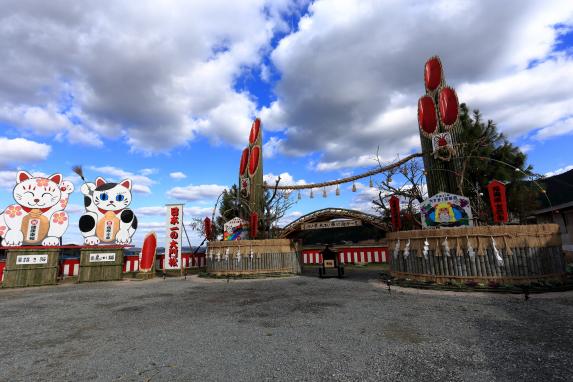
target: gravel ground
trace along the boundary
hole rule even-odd
[[[300,381],[304,380],[379,381],[571,381],[573,377],[573,293],[534,295],[526,302],[521,296],[417,292],[396,288],[390,293],[376,279],[376,271],[349,271],[345,279],[320,279],[313,274],[280,279],[226,281],[197,278],[97,283],[0,291],[0,381],[7,381],[151,381],[248,381],[271,380]]]

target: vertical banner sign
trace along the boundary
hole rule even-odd
[[[389,199],[392,226],[394,231],[399,231],[401,227],[400,214],[400,205],[399,198],[394,195]]]
[[[508,222],[508,215],[506,195],[506,189],[505,185],[501,182],[496,180],[492,180],[487,186],[489,196],[490,204],[492,210],[493,218],[494,223],[504,223]]]
[[[183,204],[166,204],[167,211],[166,228],[166,240],[164,262],[164,269],[167,270],[181,269],[181,245],[183,216]]]

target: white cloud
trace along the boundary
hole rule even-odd
[[[558,121],[549,126],[543,128],[536,132],[534,138],[538,140],[545,140],[554,137],[562,135],[569,135],[573,133],[573,116],[565,119]],[[570,109],[568,110],[573,110],[573,97],[572,95]]]
[[[300,179],[295,181],[292,175],[287,172],[284,172],[279,175],[275,175],[272,173],[265,174],[262,179],[269,185],[274,186],[279,176],[280,177],[280,181],[279,185],[302,185],[306,184],[306,180]]]
[[[146,207],[140,207],[135,209],[134,211],[137,216],[164,216],[166,212],[166,206],[148,206]],[[184,209],[184,215],[194,217],[210,216],[212,212],[212,207],[185,206]]]
[[[447,1],[420,2],[362,1],[358,3],[341,0],[318,0],[311,4],[308,15],[300,20],[297,32],[286,36],[272,53],[272,61],[282,76],[276,87],[278,100],[260,111],[267,129],[283,131],[284,136],[268,143],[270,153],[296,154],[323,153],[316,169],[329,170],[363,165],[367,156],[373,156],[378,146],[385,158],[419,149],[419,141],[416,117],[417,100],[424,93],[423,67],[425,60],[437,53],[442,59],[447,82],[459,91],[460,101],[481,110],[486,119],[492,118],[503,131],[511,136],[524,135],[535,129],[553,125],[569,115],[573,107],[573,59],[551,51],[560,33],[553,27],[560,23],[572,24],[573,3],[569,1],[544,2],[498,1],[470,1],[454,3]],[[569,125],[564,123],[549,131],[569,134]],[[549,134],[547,130],[539,133],[539,138]]]
[[[175,187],[171,189],[167,192],[167,195],[172,198],[180,200],[195,201],[209,199],[215,199],[227,188],[224,186],[213,184],[209,185],[191,185],[184,187]]]
[[[101,146],[104,138],[124,138],[136,151],[155,152],[186,144],[200,133],[214,143],[224,142],[239,146],[246,142],[252,118],[256,110],[254,98],[248,92],[236,90],[234,82],[244,74],[261,66],[263,55],[271,49],[271,40],[276,32],[285,32],[288,27],[283,20],[301,7],[300,1],[263,0],[191,2],[181,1],[95,2],[78,0],[72,3],[55,1],[45,4],[23,1],[0,1],[0,51],[5,52],[0,63],[0,72],[11,74],[0,77],[0,119],[37,134],[51,134],[71,142]],[[263,70],[260,75],[266,77],[268,73]]]
[[[557,175],[564,173],[573,169],[573,165],[569,165],[555,170],[553,171],[548,172],[544,174],[545,177],[549,177]]]
[[[45,160],[51,152],[51,146],[22,138],[9,139],[11,138],[0,137],[0,167],[11,163],[16,164],[36,162]]]
[[[156,183],[156,182],[142,173],[149,173],[148,169],[142,170],[141,174],[137,174],[115,167],[111,166],[101,166],[103,167],[90,166],[89,169],[103,175],[110,176],[106,181],[118,182],[124,179],[132,179],[132,191],[146,194],[151,193],[151,186]]]
[[[187,177],[183,172],[177,171],[179,172],[174,172],[170,173],[170,177],[177,180],[184,179]]]

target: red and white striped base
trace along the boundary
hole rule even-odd
[[[139,256],[124,256],[123,271],[123,273],[132,272],[138,272],[139,270],[139,266],[140,260]]]
[[[182,253],[182,263],[185,268],[199,268],[206,267],[206,254],[197,254],[193,256],[189,253]],[[157,255],[156,260],[156,269],[163,269],[164,255]]]
[[[60,262],[60,276],[63,278],[78,276],[79,275],[79,271],[80,261],[78,258],[71,258],[69,259],[64,259],[64,260]]]
[[[339,261],[346,264],[367,263],[384,263],[388,262],[387,255],[387,247],[359,247],[357,248],[340,248],[338,251]],[[320,264],[322,260],[321,250],[303,250],[302,256],[303,256],[303,264]]]

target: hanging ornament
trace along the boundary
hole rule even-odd
[[[426,238],[424,242],[423,249],[423,255],[426,260],[428,257],[428,256],[430,245],[427,238]]]
[[[372,188],[373,188],[373,181],[371,176],[369,182],[369,187]]]
[[[447,239],[447,237],[446,236],[442,244],[445,256],[449,257],[450,255],[450,250],[449,245]]]
[[[354,182],[353,181],[352,192],[356,192],[356,186]]]
[[[395,260],[398,256],[400,247],[400,240],[397,240],[396,244],[394,248],[393,255],[393,256]]]
[[[500,254],[498,249],[497,249],[495,240],[492,236],[491,238],[492,242],[492,246],[493,250],[496,260],[497,265],[501,267],[504,266],[504,262],[503,259]]]
[[[341,195],[340,194],[339,186],[337,184],[335,195],[337,196]]]
[[[468,256],[473,259],[475,256],[475,252],[472,246],[471,247],[471,242],[469,241],[469,237],[466,236],[467,244],[467,246]]]
[[[311,188],[310,193],[310,198],[313,199],[314,198],[313,191]]]
[[[301,194],[299,190],[297,198],[299,200],[301,200],[302,196],[301,198]]]
[[[410,252],[410,239],[408,239],[408,241],[405,246],[403,254],[404,258],[407,258],[409,256]]]
[[[327,195],[326,188],[324,187],[322,195],[324,199],[325,197],[326,199]]]

